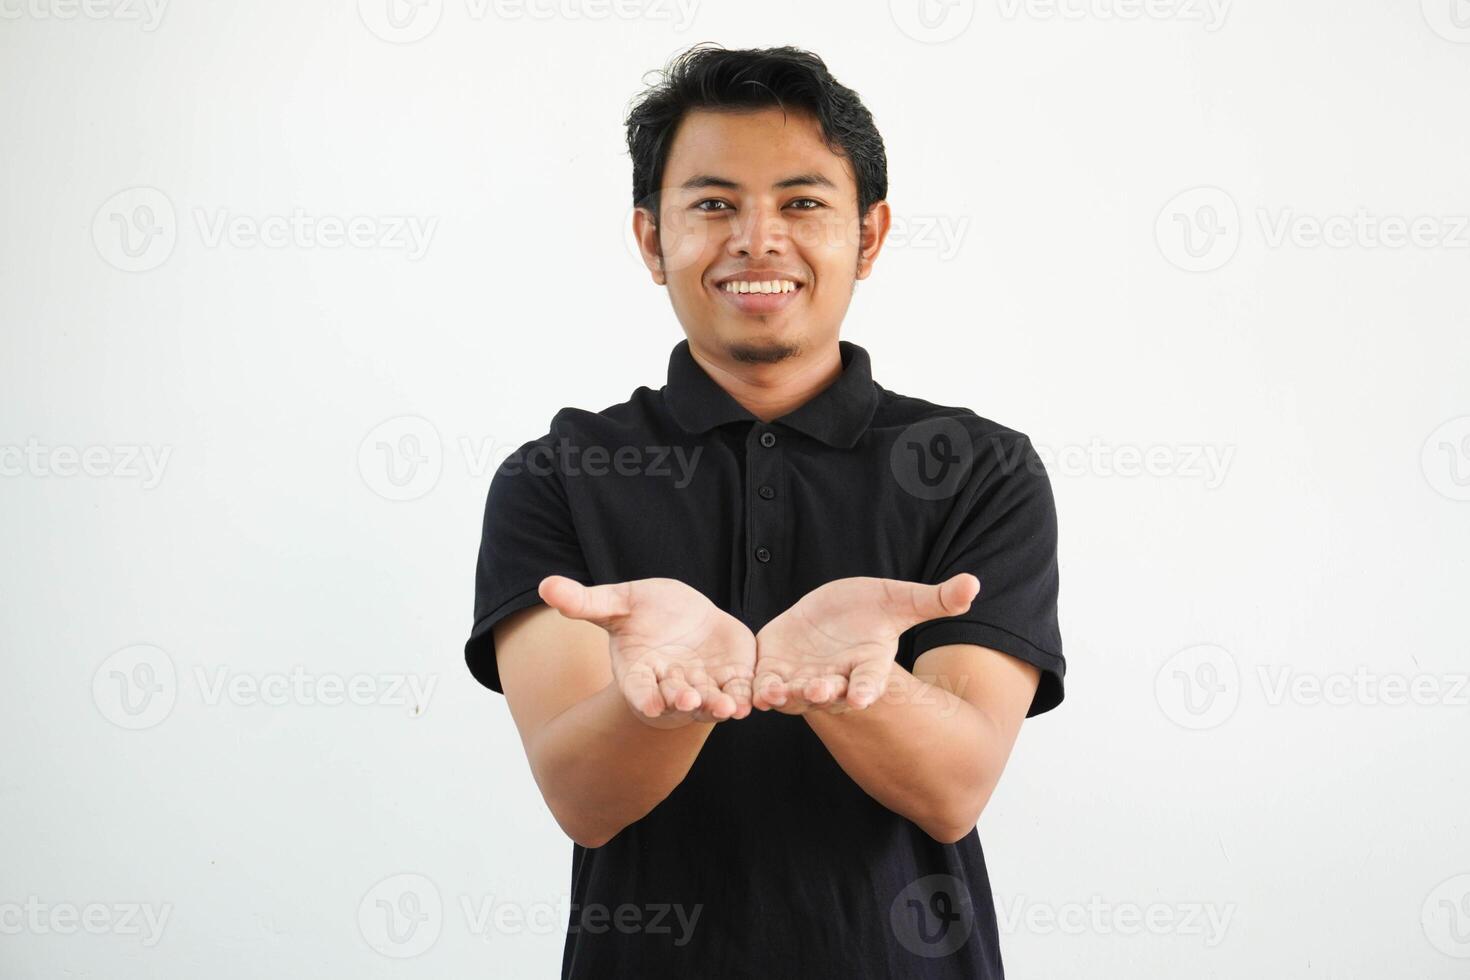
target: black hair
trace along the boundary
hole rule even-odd
[[[816,118],[829,148],[847,158],[855,173],[860,221],[871,205],[887,197],[887,172],[885,147],[871,115],[856,92],[838,83],[817,54],[789,46],[752,49],[728,49],[704,41],[675,56],[662,71],[660,81],[642,94],[626,117],[627,143],[633,166],[633,205],[651,208],[657,225],[660,188],[669,150],[680,122],[689,110],[743,111],[772,107],[804,110]]]

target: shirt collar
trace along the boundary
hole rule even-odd
[[[803,404],[773,421],[794,429],[837,448],[850,449],[868,427],[878,403],[878,390],[871,377],[870,356],[864,348],[848,341],[838,340],[844,370],[834,382]],[[755,421],[759,420],[715,382],[694,359],[686,337],[674,347],[669,359],[667,383],[664,389],[666,403],[678,424],[690,433],[702,433],[718,425],[733,421]]]

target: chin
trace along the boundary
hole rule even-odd
[[[746,363],[775,363],[797,356],[801,353],[801,346],[793,340],[788,340],[783,337],[771,337],[767,338],[742,338],[724,344],[727,353],[735,362]]]

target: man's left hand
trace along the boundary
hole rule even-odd
[[[795,715],[818,709],[834,713],[869,707],[885,689],[896,654],[898,637],[908,628],[930,620],[964,614],[981,589],[977,576],[961,573],[935,585],[864,576],[838,579],[816,588],[763,627],[756,635],[757,646],[753,706]]]

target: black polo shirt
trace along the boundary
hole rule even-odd
[[[686,339],[673,347],[663,388],[639,387],[628,400],[595,413],[567,407],[555,414],[548,434],[524,444],[501,465],[489,488],[477,570],[473,630],[464,652],[474,677],[500,693],[491,625],[536,602],[540,579],[558,573],[590,585],[667,576],[691,585],[755,631],[817,586],[845,576],[876,576],[936,584],[961,570],[978,576],[983,589],[966,614],[921,624],[902,634],[895,662],[910,670],[919,654],[938,645],[972,642],[1041,667],[1041,682],[1027,716],[1047,711],[1062,701],[1064,666],[1057,616],[1057,523],[1049,481],[1027,436],[960,409],[886,391],[872,379],[866,349],[840,340],[843,372],[835,382],[788,415],[763,423],[719,387],[692,358]],[[685,779],[647,815],[595,850],[573,844],[570,917],[562,978],[726,977],[731,978],[1001,978],[996,915],[978,831],[947,845],[873,799],[842,770],[802,717],[755,709],[746,719],[717,723]]]

